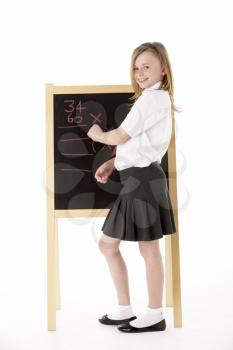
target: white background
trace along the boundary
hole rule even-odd
[[[1,217],[0,244],[0,350],[62,349],[126,349],[130,346],[163,349],[233,349],[232,326],[233,322],[232,235],[232,66],[233,59],[232,42],[232,20],[231,1],[102,1],[45,1],[21,1],[2,1],[0,10],[1,60],[0,70],[1,84]],[[74,85],[130,84],[129,73],[130,57],[133,49],[145,41],[162,41],[168,50],[173,71],[175,87],[175,104],[184,109],[183,113],[176,114],[179,217],[183,319],[183,329],[173,329],[172,309],[164,307],[164,311],[168,326],[166,332],[131,335],[121,333],[114,327],[100,325],[97,319],[114,307],[117,301],[106,262],[98,249],[97,241],[104,218],[78,219],[72,221],[63,219],[59,222],[62,309],[57,313],[57,332],[47,332],[46,247],[45,136],[45,84]],[[122,242],[122,253],[128,265],[130,279],[131,301],[136,314],[142,312],[147,304],[147,294],[143,260],[138,251],[137,243]],[[161,250],[165,243],[161,239]]]

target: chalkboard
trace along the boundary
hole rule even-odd
[[[54,94],[54,157],[55,165],[54,169],[55,189],[55,209],[89,209],[110,208],[111,204],[115,199],[121,188],[118,171],[114,171],[106,184],[102,184],[97,181],[94,176],[96,169],[113,155],[115,150],[115,146],[110,146],[95,142],[87,136],[87,132],[93,124],[99,125],[104,131],[108,131],[117,128],[124,119],[130,109],[130,98],[132,93],[92,93],[88,94]]]
[[[93,124],[99,125],[104,131],[108,131],[117,128],[125,118],[132,105],[130,98],[134,92],[128,92],[88,93],[54,93],[53,98],[54,156],[54,210],[60,210],[83,209],[110,209],[122,187],[120,180],[118,170],[114,170],[107,183],[102,184],[97,181],[94,176],[98,167],[113,156],[115,152],[115,146],[106,145],[93,141],[87,136],[87,132]],[[163,158],[161,164],[167,176],[167,153]]]

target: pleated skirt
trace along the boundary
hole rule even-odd
[[[148,241],[162,238],[165,235],[172,234],[176,232],[173,210],[168,190],[167,179],[166,175],[161,166],[158,162],[154,162],[146,167],[131,167],[119,171],[120,181],[123,186],[115,201],[112,205],[105,219],[102,229],[103,233],[111,237],[127,241]]]

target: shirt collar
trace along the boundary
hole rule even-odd
[[[147,91],[156,90],[160,87],[161,83],[161,80],[159,80],[159,81],[155,83],[155,84],[150,87],[144,89],[143,91]]]

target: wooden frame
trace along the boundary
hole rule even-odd
[[[53,94],[60,94],[85,93],[100,93],[133,92],[130,85],[123,85],[83,86],[55,86],[52,84],[46,84],[46,186],[47,208],[46,212],[47,216],[47,292],[48,330],[52,331],[56,330],[56,310],[60,310],[60,293],[59,270],[59,264],[58,223],[58,218],[75,217],[90,217],[90,213],[92,217],[106,216],[110,209],[102,209],[90,210],[86,209],[80,210],[55,210],[54,185],[54,125]],[[173,306],[174,323],[174,327],[182,327],[181,297],[180,276],[179,240],[178,225],[177,181],[176,174],[176,159],[175,136],[175,120],[173,113],[172,139],[168,151],[169,192],[173,208],[177,232],[172,235],[165,236],[165,258],[166,306]]]

